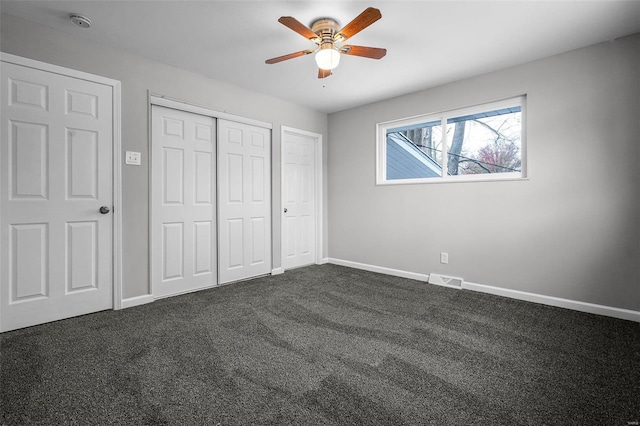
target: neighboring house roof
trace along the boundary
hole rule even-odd
[[[387,134],[386,161],[386,180],[438,177],[442,176],[442,170],[439,164],[438,164],[408,139],[399,133],[393,132]]]

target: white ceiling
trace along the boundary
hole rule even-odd
[[[640,1],[382,1],[183,1],[1,1],[0,11],[32,21],[106,45],[289,101],[328,113],[431,87],[635,33],[640,32]],[[276,21],[281,16],[292,16],[307,25],[319,17],[332,17],[343,26],[369,6],[381,9],[382,19],[351,38],[348,44],[387,48],[388,54],[379,61],[357,57],[343,57],[333,76],[319,81],[314,58],[310,55],[271,65],[264,64],[265,59],[315,47],[312,43]],[[92,20],[92,27],[86,30],[75,26],[67,18],[70,11],[86,15]]]

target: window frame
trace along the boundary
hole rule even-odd
[[[376,128],[376,185],[393,185],[433,183],[474,182],[489,181],[528,180],[528,175],[526,129],[526,95],[521,95],[501,100],[433,113],[377,123]],[[471,174],[450,176],[446,175],[448,156],[447,154],[451,141],[446,132],[448,119],[502,109],[519,105],[521,109],[521,141],[520,148],[521,172],[493,173]],[[442,175],[438,177],[388,180],[386,176],[387,170],[386,164],[387,152],[387,132],[391,129],[411,126],[435,121],[440,121],[443,136],[442,163]]]

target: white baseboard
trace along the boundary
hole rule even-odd
[[[463,281],[461,289],[491,294],[536,303],[563,308],[637,322],[640,322],[640,311],[618,308],[544,295]],[[333,258],[325,258],[321,264],[329,263],[388,275],[428,282],[429,275],[366,264]],[[123,309],[149,303],[155,300],[152,295],[143,295],[121,300],[121,308]],[[281,268],[272,269],[272,275],[279,275],[285,271]],[[460,287],[443,284],[443,286],[460,290]]]
[[[458,289],[462,289],[491,294],[521,300],[578,311],[638,322],[640,322],[640,311],[629,310],[567,299],[560,298],[515,290],[463,281],[461,287],[443,284],[433,284]],[[359,269],[428,282],[429,275],[399,270],[355,262],[340,259],[328,258],[329,263]]]
[[[526,292],[479,284],[468,282],[463,282],[462,289],[476,291],[521,300],[583,312],[612,317],[631,321],[640,322],[640,311],[636,311],[583,302]]]
[[[318,262],[317,263],[318,265],[322,265],[326,264],[330,262],[330,259],[328,258],[323,258]]]
[[[121,308],[123,309],[136,306],[145,304],[150,303],[154,301],[153,295],[141,295],[143,296],[138,296],[125,299],[121,300]]]
[[[328,263],[364,270],[405,278],[407,278],[425,282],[428,281],[428,275],[406,271],[389,268],[366,264],[333,258],[329,258]]]

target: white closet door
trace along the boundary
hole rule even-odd
[[[283,204],[284,208],[283,235],[283,269],[289,269],[315,263],[316,232],[315,157],[315,149],[316,139],[312,137],[286,130],[283,134],[282,146],[283,152]]]
[[[225,283],[271,273],[271,170],[270,166],[271,152],[270,130],[245,124],[237,123],[225,120],[218,120],[219,139],[218,150],[219,160],[218,164],[219,242],[219,283]]]
[[[112,260],[112,213],[106,210],[101,215],[100,207],[112,208],[112,164],[113,128],[112,87],[45,71],[2,62],[0,91],[2,102],[0,165],[0,332],[112,308],[113,303]]]
[[[215,120],[210,117],[154,105],[152,111],[152,210],[151,214],[152,252],[151,280],[154,297],[164,297],[210,287],[217,284],[216,278],[215,193]]]

